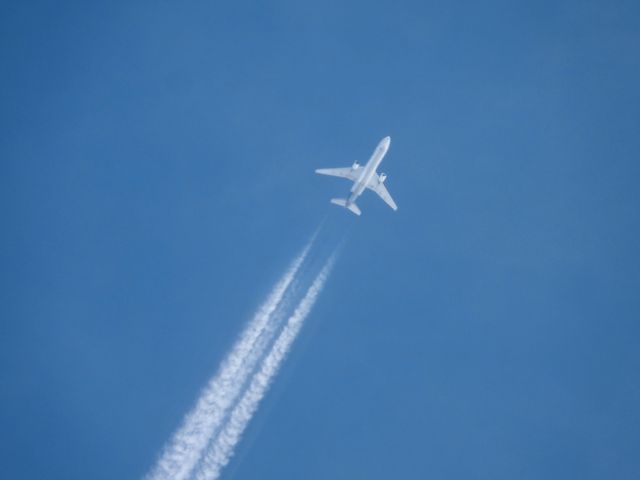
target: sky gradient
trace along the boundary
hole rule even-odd
[[[142,478],[269,289],[323,220],[328,247],[335,237],[347,239],[331,276],[290,355],[225,473],[231,479],[532,478],[637,478],[640,474],[640,299],[639,205],[640,31],[638,2],[330,2],[26,2],[0,5],[0,123],[0,202],[3,214],[0,341],[0,447],[3,475],[9,478]],[[328,203],[349,190],[346,181],[313,175],[313,169],[363,163],[386,134],[393,140],[381,168],[400,210],[393,212],[371,192],[362,195],[360,219]]]

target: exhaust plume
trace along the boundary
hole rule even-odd
[[[236,404],[219,434],[213,439],[208,451],[202,460],[196,476],[197,480],[213,480],[218,478],[222,469],[229,461],[243,433],[269,387],[298,334],[306,317],[310,312],[327,279],[334,262],[335,253],[328,260],[301,301],[275,341],[271,349],[264,358],[260,367],[251,380],[249,385],[240,399]]]
[[[179,428],[165,447],[155,466],[147,476],[147,480],[184,480],[189,477],[210,440],[219,430],[247,380],[261,358],[270,338],[269,332],[273,335],[277,318],[278,310],[283,316],[283,300],[287,291],[296,277],[315,239],[315,234],[273,289],[266,300],[256,313],[222,363],[216,374],[204,388],[192,410],[187,414]]]

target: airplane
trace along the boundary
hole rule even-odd
[[[356,161],[351,167],[339,168],[316,169],[315,172],[320,174],[345,178],[354,182],[351,191],[351,195],[346,199],[341,199],[337,198],[331,199],[331,203],[344,207],[356,215],[361,215],[361,211],[354,201],[363,193],[363,191],[367,188],[375,192],[395,211],[398,207],[390,195],[384,184],[387,177],[385,173],[378,174],[376,170],[383,159],[390,145],[391,138],[388,136],[381,140],[366,165],[362,166]]]

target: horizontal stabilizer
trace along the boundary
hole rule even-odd
[[[343,199],[333,198],[335,199],[331,199],[331,203],[341,206],[348,209],[349,210],[353,213],[357,215],[361,215],[361,212],[358,206],[354,203],[353,202],[348,204],[347,200]]]

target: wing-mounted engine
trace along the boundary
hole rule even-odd
[[[355,161],[352,166],[352,170],[356,170],[360,168],[360,164],[356,161]]]
[[[380,184],[384,183],[387,177],[388,176],[384,173],[381,173],[378,178]]]

